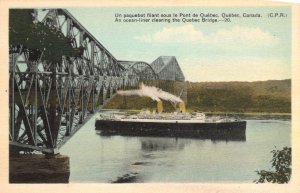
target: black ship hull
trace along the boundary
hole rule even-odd
[[[147,122],[129,121],[107,120],[96,120],[95,126],[96,130],[100,130],[102,135],[112,135],[135,136],[140,136],[163,137],[171,137],[194,138],[204,139],[221,140],[235,140],[246,141],[246,121],[220,122],[191,123],[162,122]]]

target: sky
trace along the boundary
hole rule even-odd
[[[289,7],[200,7],[98,7],[94,8],[66,8],[102,45],[108,49],[113,56],[119,60],[143,61],[150,63],[160,56],[175,56],[185,76],[186,80],[194,82],[219,81],[249,81],[283,79],[291,78],[291,11]],[[146,13],[216,13],[220,15],[223,13],[236,13],[241,15],[244,13],[259,13],[263,16],[259,18],[231,18],[231,22],[203,23],[133,23],[115,22],[115,13],[127,14]],[[279,18],[268,18],[267,13],[282,13],[287,14],[287,17]]]

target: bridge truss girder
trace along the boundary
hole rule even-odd
[[[58,9],[52,9],[40,20],[45,24],[56,28],[62,31],[64,35],[72,38],[72,46],[77,48],[82,47],[83,51],[80,58],[69,58],[63,57],[60,64],[52,64],[41,60],[42,57],[36,60],[30,59],[31,51],[20,47],[10,49],[10,62],[9,77],[10,87],[9,91],[10,109],[10,124],[9,135],[11,151],[27,151],[37,150],[46,153],[55,153],[60,146],[65,142],[65,138],[74,134],[83,122],[100,107],[109,98],[113,95],[116,90],[123,87],[123,74],[124,70],[115,58],[66,10]]]
[[[123,74],[124,81],[123,85],[129,88],[133,88],[139,86],[139,83],[143,82],[144,83],[150,85],[154,85],[156,86],[157,79],[158,81],[158,77],[157,75],[149,64],[145,62],[141,61],[122,61],[120,62],[124,65],[126,64],[125,70]]]

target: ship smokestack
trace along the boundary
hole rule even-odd
[[[180,102],[179,105],[179,111],[183,113],[187,112],[186,111],[185,103],[184,102]]]
[[[157,111],[158,113],[162,113],[163,111],[163,105],[162,101],[157,101]]]

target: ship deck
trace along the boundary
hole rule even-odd
[[[199,120],[195,119],[183,120],[179,120],[163,119],[117,119],[115,120],[111,120],[109,121],[114,121],[118,122],[116,121],[127,122],[136,122],[153,123],[218,123],[218,122],[210,120]],[[234,122],[236,121],[232,121],[230,122]]]

